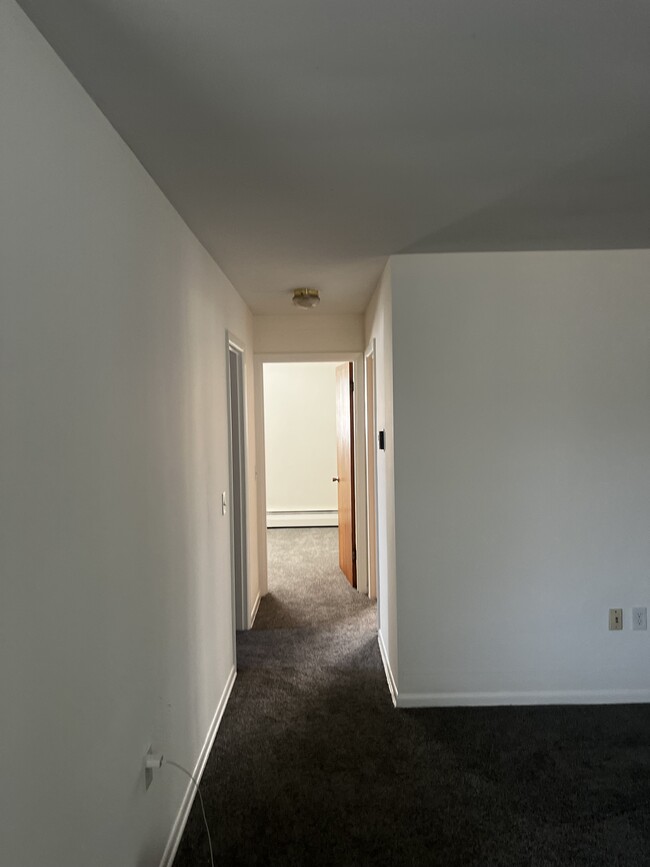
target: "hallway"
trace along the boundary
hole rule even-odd
[[[262,600],[254,630],[238,635],[238,676],[201,783],[217,865],[469,865],[648,865],[650,781],[650,706],[456,708],[398,711],[392,706],[377,646],[374,605],[350,588],[337,569],[335,529],[275,530],[269,532],[270,594]],[[175,867],[209,866],[208,847],[197,798],[174,863]]]
[[[255,623],[255,630],[295,628],[314,628],[339,630],[347,626],[355,632],[376,633],[376,605],[365,596],[354,591],[345,580],[338,567],[338,529],[334,527],[268,530],[269,580],[269,592],[262,601]]]
[[[369,811],[368,794],[387,773],[376,764],[383,761],[383,746],[374,758],[371,743],[394,737],[385,725],[397,722],[385,678],[376,639],[376,605],[350,587],[338,568],[337,528],[269,530],[269,593],[262,600],[253,630],[237,634],[237,679],[203,777],[202,787],[217,864],[332,864],[361,863],[368,854],[368,838],[379,844],[384,833],[383,811]],[[206,837],[197,802],[193,809],[175,861],[175,867],[209,864]]]

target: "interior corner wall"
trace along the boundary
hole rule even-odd
[[[378,627],[380,644],[391,688],[395,692],[398,684],[397,598],[395,555],[395,502],[393,417],[392,298],[391,266],[389,262],[367,309],[365,319],[365,341],[368,348],[374,341],[375,353],[376,405],[377,431],[384,430],[386,435],[386,450],[377,450],[377,506],[378,552],[377,570],[378,592]]]
[[[2,697],[0,761],[0,861],[13,867],[159,864],[189,781],[164,768],[145,792],[142,758],[150,744],[192,769],[205,744],[233,677],[232,609],[229,523],[221,514],[221,492],[229,489],[225,329],[236,332],[248,345],[248,384],[252,383],[252,317],[236,292],[130,151],[13,0],[0,0],[0,569],[0,693]],[[251,585],[256,588],[256,564],[252,562]]]
[[[399,705],[621,702],[650,700],[649,632],[631,630],[631,608],[650,604],[648,573],[650,561],[650,290],[650,250],[622,251],[417,255],[392,258],[395,444],[396,560],[398,573]],[[624,629],[608,631],[608,608],[623,607]]]

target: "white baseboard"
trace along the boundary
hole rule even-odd
[[[159,867],[171,867],[179,845],[196,794],[196,790],[192,782],[188,781],[187,787],[171,831]],[[208,731],[207,735],[193,771],[194,777],[199,783],[208,758],[236,678],[236,669],[233,665]]]
[[[310,510],[308,511],[273,511],[267,512],[267,528],[315,527],[332,526],[338,526],[338,512],[326,510]]]
[[[591,690],[587,691],[486,692],[456,693],[398,693],[395,704],[399,708],[472,706],[547,705],[570,705],[650,703],[650,690]]]
[[[398,693],[395,681],[388,658],[388,654],[384,643],[381,631],[378,631],[378,642],[381,656],[389,689],[394,706],[398,707]]]
[[[254,624],[259,608],[261,600],[261,595],[258,591],[257,597],[253,606],[250,616],[250,628],[252,628]]]

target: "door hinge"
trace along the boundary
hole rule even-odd
[[[353,393],[354,393],[354,381],[350,381],[350,392]]]
[[[357,552],[355,548],[352,553],[352,558],[353,562],[356,562],[357,558]]]

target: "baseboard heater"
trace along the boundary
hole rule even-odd
[[[308,511],[271,511],[267,512],[267,528],[313,527],[325,527],[338,526],[338,512],[327,510],[310,510]]]

